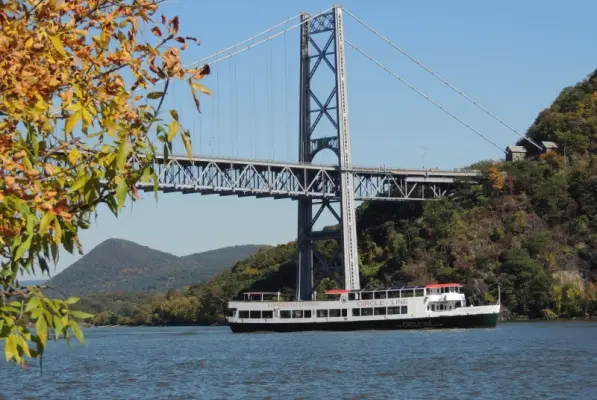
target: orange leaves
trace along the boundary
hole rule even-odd
[[[212,93],[198,82],[210,73],[209,66],[186,71],[181,62],[181,52],[199,40],[179,35],[179,17],[152,20],[158,6],[153,0],[118,0],[113,7],[97,7],[105,4],[104,0],[42,1],[4,0],[0,9],[0,168],[0,260],[3,276],[34,269],[33,261],[39,254],[44,259],[57,261],[60,246],[70,252],[80,248],[78,236],[79,228],[88,224],[89,216],[102,203],[115,214],[130,201],[141,199],[135,186],[141,178],[146,182],[156,181],[157,177],[147,155],[153,144],[155,127],[164,140],[181,140],[189,157],[193,154],[190,138],[173,110],[164,122],[156,109],[167,93],[168,86],[149,88],[161,80],[187,79],[196,106],[199,111],[199,95]],[[142,21],[152,28],[148,36],[138,31],[145,26]],[[137,88],[149,89],[149,94],[136,92]],[[34,12],[25,11],[35,3]]]
[[[493,189],[499,191],[503,189],[504,185],[504,177],[503,173],[498,170],[495,166],[493,166],[489,168],[488,175],[488,179]]]

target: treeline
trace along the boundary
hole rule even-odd
[[[581,317],[597,314],[597,148],[597,71],[574,87],[564,89],[552,106],[541,113],[528,132],[534,141],[556,141],[558,150],[539,155],[525,142],[519,143],[529,148],[529,159],[517,162],[485,162],[472,166],[484,172],[476,184],[458,183],[449,198],[422,203],[398,203],[366,202],[357,209],[357,223],[362,285],[368,288],[455,281],[463,283],[469,300],[478,303],[495,301],[499,281],[502,303],[509,314],[527,318]],[[194,285],[182,292],[172,292],[135,305],[127,316],[112,309],[97,314],[96,324],[112,317],[120,323],[141,324],[207,324],[224,322],[224,303],[244,290],[282,290],[286,298],[293,297],[295,274],[295,243],[290,243],[262,251],[218,275],[206,283]],[[336,244],[329,240],[318,244],[318,252],[328,256],[334,253]],[[332,279],[324,279],[318,288],[319,292],[338,284]]]

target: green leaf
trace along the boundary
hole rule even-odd
[[[81,298],[75,297],[70,297],[63,301],[67,304],[71,305],[77,303],[80,299]]]
[[[26,309],[25,307],[25,312],[29,312],[34,309],[40,306],[40,301],[38,297],[33,297],[27,304]]]
[[[33,231],[34,225],[35,227],[36,218],[34,214],[31,214],[27,215],[27,223],[26,228],[28,235],[32,236],[34,232]]]
[[[125,179],[121,178],[117,186],[116,190],[116,194],[119,208],[123,207],[127,197],[128,189]]]
[[[71,320],[70,325],[71,325],[71,329],[76,338],[82,343],[85,343],[83,335],[78,323],[75,323],[77,322]]]
[[[44,257],[38,256],[38,263],[40,264],[40,268],[42,272],[49,272],[49,266],[47,262]]]
[[[116,166],[118,170],[122,170],[124,168],[130,148],[128,141],[126,137],[123,137],[119,145],[117,160]]]
[[[143,173],[141,178],[141,182],[145,183],[149,181],[151,172],[149,166],[148,166],[143,169]]]
[[[85,174],[80,175],[71,187],[68,192],[69,194],[77,191],[84,187],[87,182],[89,178],[89,176]]]
[[[168,142],[172,142],[172,141],[176,135],[179,129],[179,124],[176,120],[172,120],[169,125],[168,130],[168,136],[167,138]]]
[[[14,256],[14,260],[16,261],[20,259],[26,251],[30,249],[33,237],[32,235],[28,235],[26,241],[20,244],[20,245],[17,249]]]
[[[84,319],[92,318],[93,316],[93,314],[86,313],[81,311],[75,311],[77,310],[69,312],[71,315],[77,318]]]
[[[115,216],[118,216],[118,205],[116,201],[114,196],[111,196],[106,198],[106,204],[107,204],[109,208]]]
[[[60,243],[62,238],[62,229],[58,219],[55,219],[54,230],[54,236],[53,236],[55,244],[56,243]]]
[[[47,342],[47,323],[44,317],[42,315],[41,317],[37,319],[35,326],[36,332],[36,334],[39,338],[44,347],[45,346]]]
[[[39,234],[43,236],[47,231],[50,223],[55,218],[54,214],[48,212],[44,214],[40,222],[39,229]]]
[[[59,338],[64,327],[64,326],[59,316],[58,315],[54,315],[53,317],[54,325],[54,329],[56,338]]]

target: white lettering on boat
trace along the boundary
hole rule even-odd
[[[367,300],[357,301],[356,305],[359,307],[373,307],[388,306],[407,305],[407,300],[399,299],[380,300],[382,299],[378,300]]]

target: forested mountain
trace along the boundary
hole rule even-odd
[[[459,184],[449,198],[421,203],[364,203],[357,210],[357,223],[362,287],[456,281],[463,283],[469,299],[477,303],[495,300],[498,280],[501,285],[502,303],[507,311],[521,317],[583,316],[597,312],[597,154],[597,70],[584,81],[563,90],[553,104],[539,115],[527,132],[536,141],[554,141],[559,145],[556,151],[539,154],[531,152],[528,160],[515,162],[481,162],[474,166],[484,172],[477,185]],[[227,300],[246,289],[282,290],[287,298],[292,298],[295,278],[295,243],[290,243],[259,252],[206,282],[194,285],[186,292],[169,292],[166,297],[155,298],[125,318],[112,318],[124,323],[211,323],[224,321],[223,306]],[[320,252],[330,254],[334,249],[334,242],[320,243]],[[318,290],[334,286],[334,282],[326,279]],[[108,315],[104,313],[97,318],[100,324]]]
[[[239,261],[255,253],[261,246],[256,245],[234,246],[181,257],[142,246],[130,241],[119,239],[109,239],[98,245],[87,254],[46,283],[61,294],[77,296],[111,292],[134,293],[141,292],[162,293],[171,288],[182,288],[196,282],[207,280],[217,273]]]

